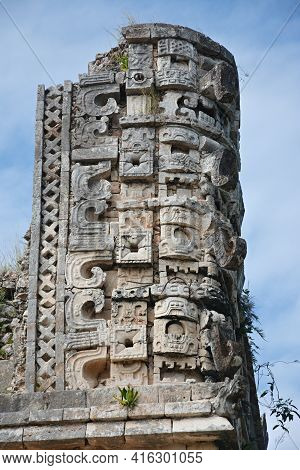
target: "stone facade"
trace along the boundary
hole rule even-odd
[[[243,285],[243,263],[246,253],[246,242],[240,237],[244,209],[239,181],[239,86],[234,58],[226,49],[199,33],[183,27],[160,24],[126,26],[121,44],[106,55],[99,55],[75,84],[68,82],[46,90],[40,85],[38,92],[36,131],[36,150],[29,272],[25,390],[19,387],[24,406],[18,405],[13,396],[0,396],[0,440],[2,447],[49,448],[163,448],[241,448],[253,440],[257,449],[264,447],[253,388],[248,383],[253,380],[245,340],[236,336],[239,325],[238,297]],[[140,392],[138,404],[131,412],[119,406],[114,398],[116,387],[130,384]]]

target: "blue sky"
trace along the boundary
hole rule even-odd
[[[246,277],[267,337],[262,346],[260,361],[290,361],[300,357],[299,345],[300,317],[300,293],[299,215],[300,189],[299,180],[300,166],[298,138],[300,134],[299,104],[300,62],[300,7],[242,94],[241,100],[242,112],[241,143],[242,170],[241,177],[246,210],[242,234],[248,243],[248,254],[246,262]],[[87,64],[99,52],[103,52],[115,45],[119,27],[126,24],[128,15],[134,17],[136,22],[163,22],[180,24],[201,31],[225,46],[234,54],[244,80],[244,72],[251,72],[296,4],[298,0],[251,0],[171,0],[101,0],[71,1],[51,0],[3,0],[10,13],[56,82],[61,84],[66,78],[76,82],[79,74],[87,71]],[[40,83],[51,84],[50,80],[0,7],[0,52],[1,56],[0,95],[1,110],[0,157],[1,182],[0,187],[1,222],[0,231],[0,253],[9,252],[15,243],[26,231],[30,223],[34,133],[34,116],[36,87]],[[300,365],[279,365],[275,369],[282,396],[291,396],[300,408]],[[291,426],[291,438],[300,447],[300,421]],[[273,432],[269,423],[270,449],[274,448],[281,432]],[[288,436],[279,444],[278,449],[294,449],[295,445]]]

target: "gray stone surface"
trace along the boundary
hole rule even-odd
[[[227,419],[217,416],[210,416],[212,417],[190,418],[186,418],[175,420],[173,420],[173,432],[176,433],[188,433],[186,434],[195,433],[203,434],[210,433],[215,433],[215,434],[226,431],[232,431],[235,429],[233,427]]]
[[[90,415],[90,419],[93,421],[109,421],[107,420],[115,421],[126,420],[127,418],[128,412],[126,407],[122,407],[121,405],[117,404],[111,404],[113,405],[98,406],[100,407],[92,406],[91,408]]]
[[[121,448],[124,446],[125,440],[124,434],[125,428],[125,422],[113,422],[109,423],[88,423],[87,428],[86,437],[89,444],[101,448],[108,449]]]
[[[178,384],[170,385],[172,384],[168,385],[164,385],[159,388],[159,402],[163,403],[172,402],[179,402],[177,401],[185,402],[189,402],[191,399],[191,385],[187,384]]]
[[[0,393],[8,393],[8,388],[11,387],[12,381],[13,379],[14,365],[12,360],[1,360],[0,363],[0,374],[1,378],[0,387]]]
[[[77,425],[68,424],[63,426],[50,425],[48,426],[30,426],[24,429],[23,441],[26,449],[54,449],[65,448],[74,449],[85,445],[86,425],[83,424]]]
[[[194,402],[179,402],[165,403],[165,415],[168,417],[172,417],[176,418],[179,417],[200,416],[207,416],[211,414],[212,408],[210,401],[196,401]]]
[[[23,429],[22,427],[16,428],[11,428],[5,427],[7,428],[0,428],[0,449],[4,450],[7,449],[23,449]]]

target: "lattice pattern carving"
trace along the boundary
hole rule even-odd
[[[44,132],[44,151],[42,169],[42,191],[41,224],[40,256],[39,263],[38,309],[37,330],[37,354],[36,358],[37,364],[37,387],[40,392],[55,389],[55,312],[56,290],[57,258],[58,231],[59,225],[59,207],[61,160],[61,135],[62,113],[62,87],[50,87],[46,92],[45,101]]]

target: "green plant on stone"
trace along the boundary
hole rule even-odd
[[[117,66],[118,65],[120,69],[120,71],[125,72],[128,70],[128,54],[123,52],[114,52],[110,57],[111,60],[113,64]]]
[[[137,403],[139,392],[129,385],[126,387],[122,387],[124,388],[118,387],[118,388],[120,392],[120,396],[114,396],[114,397],[120,404],[120,405],[131,409],[135,407]]]
[[[124,54],[121,54],[117,56],[117,60],[120,66],[120,70],[123,72],[126,72],[128,69],[128,55]]]
[[[255,305],[252,297],[251,297],[249,289],[243,289],[243,290],[238,299],[238,302],[240,314],[240,327],[236,331],[237,334],[243,336],[247,336],[249,341],[250,351],[254,365],[256,365],[257,361],[257,356],[259,348],[255,341],[253,335],[256,334],[265,340],[265,336],[263,331],[259,325],[259,320],[258,316],[255,312]]]

